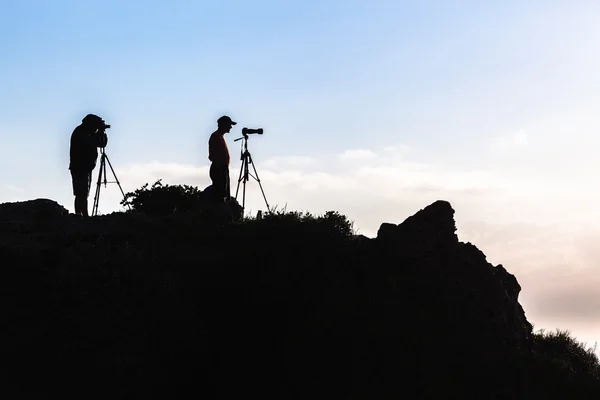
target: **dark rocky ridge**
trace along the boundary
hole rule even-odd
[[[221,225],[203,225],[194,212],[159,218],[120,213],[80,220],[49,199],[0,205],[0,257],[4,277],[0,286],[6,338],[0,345],[10,381],[30,393],[63,393],[70,390],[84,397],[107,392],[111,397],[156,395],[176,397],[185,393],[219,399],[254,395],[283,399],[312,398],[451,398],[508,399],[527,398],[540,392],[544,379],[531,373],[527,363],[533,329],[517,299],[521,289],[516,279],[502,265],[492,266],[474,245],[458,241],[451,204],[437,201],[398,225],[383,223],[376,238],[346,237],[327,227],[284,218]]]

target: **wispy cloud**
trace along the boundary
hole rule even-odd
[[[257,168],[262,185],[267,195],[276,204],[286,204],[297,209],[317,210],[338,208],[357,220],[362,229],[374,233],[385,218],[395,219],[405,217],[428,202],[443,198],[469,208],[470,215],[476,217],[477,213],[499,211],[502,205],[518,204],[519,210],[530,212],[543,209],[537,202],[557,190],[541,182],[504,175],[501,171],[461,169],[442,164],[438,165],[405,160],[394,152],[371,157],[374,152],[350,150],[342,153],[356,158],[356,162],[336,170],[327,168],[317,159],[307,156],[279,157],[258,163]],[[135,187],[162,178],[164,183],[185,183],[204,188],[210,184],[209,167],[154,162],[149,164],[128,166],[117,171],[121,181]],[[239,170],[239,165],[232,165],[229,170],[232,181],[232,192],[235,192]],[[250,194],[248,204],[256,203],[258,207],[263,203],[262,197],[254,198]],[[257,183],[252,179],[248,184],[249,192]],[[512,220],[521,216],[517,211]]]
[[[308,167],[313,167],[319,165],[318,161],[314,158],[309,156],[277,156],[260,163],[261,167],[266,168],[276,169],[285,168],[298,168],[302,169]]]
[[[352,149],[350,150],[346,150],[337,157],[341,160],[361,160],[372,159],[377,157],[377,153],[367,149]]]
[[[473,242],[486,253],[491,262],[503,264],[516,275],[523,289],[521,300],[530,317],[535,321],[555,321],[559,320],[581,322],[593,320],[600,321],[600,293],[598,289],[600,282],[600,274],[597,269],[600,255],[597,244],[600,240],[600,231],[591,224],[558,223],[551,221],[544,223],[525,222],[518,224],[509,224],[498,221],[487,223],[473,221],[465,223],[458,221],[462,238]]]
[[[414,149],[410,146],[405,144],[401,144],[397,145],[392,145],[384,147],[384,152],[391,153],[407,153],[412,151]]]
[[[204,181],[209,172],[209,166],[197,166],[173,163],[162,163],[154,160],[154,162],[143,164],[133,164],[118,169],[116,173],[121,181],[134,183],[147,182],[152,183],[161,177],[164,182],[177,182],[179,183],[187,181],[194,182]]]
[[[23,193],[24,191],[25,190],[17,186],[9,184],[5,184],[4,187],[7,191],[15,193]]]
[[[25,189],[15,185],[9,184],[0,185],[0,203],[5,202],[9,202],[27,200],[24,198],[27,194]]]
[[[503,150],[513,148],[526,148],[529,144],[529,138],[528,133],[521,129],[515,132],[502,136],[496,137],[492,140],[492,144],[493,148]]]

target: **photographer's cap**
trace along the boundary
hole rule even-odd
[[[238,123],[233,121],[232,120],[229,116],[223,115],[225,116],[221,116],[217,121],[218,125],[235,125]]]
[[[104,122],[102,118],[94,114],[87,114],[82,120],[83,123],[86,124],[95,125],[100,124]]]

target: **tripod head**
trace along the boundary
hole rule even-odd
[[[245,135],[242,137],[238,138],[233,141],[235,142],[244,139],[244,141],[241,148],[241,154],[240,159],[242,160],[246,157],[248,157],[249,153],[247,146],[248,137],[249,136]]]
[[[240,169],[240,173],[235,197],[237,201],[240,185],[243,181],[243,191],[242,210],[245,210],[246,183],[250,177],[254,178],[258,183],[262,193],[268,210],[270,211],[269,206],[257,172],[251,155],[248,149],[248,139],[250,134],[263,134],[263,128],[255,129],[242,128],[242,134],[243,136],[234,140],[235,141],[244,140],[241,150],[242,167]],[[249,165],[252,165],[254,172],[253,176],[249,169]]]
[[[244,157],[247,157],[249,153],[247,147],[248,140],[249,136],[248,135],[254,134],[258,134],[262,135],[263,133],[263,128],[254,129],[250,129],[245,127],[242,130],[242,134],[243,136],[233,140],[236,142],[243,139],[244,141],[241,151],[241,158],[243,161]]]
[[[234,140],[234,142],[243,139],[246,141],[247,141],[248,137],[248,135],[255,134],[257,134],[262,135],[264,131],[263,132],[263,128],[252,129],[245,127],[243,128],[242,129],[242,134],[243,136]]]

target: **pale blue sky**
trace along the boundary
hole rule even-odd
[[[514,130],[540,112],[527,93],[515,94],[509,105],[496,99],[525,81],[524,92],[534,85],[548,85],[549,74],[539,74],[541,68],[561,74],[567,67],[555,66],[547,45],[559,37],[553,18],[558,8],[544,1],[462,2],[342,1],[162,2],[111,1],[3,1],[0,16],[2,61],[0,79],[3,94],[0,106],[1,129],[11,134],[3,135],[3,147],[20,148],[32,140],[56,151],[65,133],[87,112],[97,112],[114,125],[114,152],[126,151],[128,162],[155,160],[159,151],[164,161],[197,162],[200,143],[194,143],[219,113],[226,112],[245,125],[264,126],[268,135],[260,143],[267,155],[298,151],[309,153],[335,151],[342,141],[346,147],[360,147],[367,143],[455,141],[464,137],[479,140],[482,115],[470,115],[468,110],[476,106],[497,131]],[[46,152],[35,157],[51,166],[57,155]],[[570,14],[577,14],[577,5],[569,5]],[[133,151],[144,141],[144,151]],[[546,107],[553,107],[551,99],[545,99]],[[443,114],[450,108],[457,116]],[[2,162],[14,165],[10,157]]]
[[[48,197],[73,210],[68,161],[69,135],[87,112],[97,113],[111,124],[108,153],[127,192],[162,177],[165,182],[208,186],[207,140],[219,115],[228,114],[242,126],[265,128],[265,135],[251,138],[251,149],[270,203],[317,212],[333,208],[347,214],[364,234],[374,235],[381,221],[398,222],[438,198],[449,200],[455,208],[461,239],[474,241],[494,263],[503,263],[522,282],[524,307],[536,326],[569,328],[589,342],[600,338],[600,275],[597,270],[600,217],[600,192],[597,188],[600,96],[600,3],[592,0],[418,1],[260,1],[50,1],[0,0],[0,202]],[[117,188],[108,187],[100,211],[119,210]],[[227,137],[233,156],[232,178],[236,183],[239,128]],[[253,211],[262,207],[258,189],[250,183],[249,206]],[[550,307],[559,294],[561,307]]]

